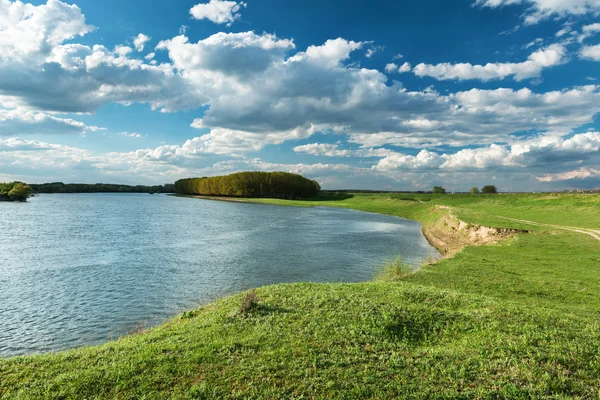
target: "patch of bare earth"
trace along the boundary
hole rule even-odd
[[[496,228],[483,226],[467,223],[458,219],[453,215],[448,207],[442,206],[437,207],[445,211],[441,217],[434,223],[423,227],[423,231],[428,241],[446,256],[451,256],[459,252],[466,246],[477,246],[494,244],[511,237],[519,233],[526,233],[527,231],[505,228]]]

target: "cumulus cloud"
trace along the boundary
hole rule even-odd
[[[596,178],[600,177],[600,170],[592,168],[583,167],[576,170],[565,172],[553,174],[546,174],[535,178],[541,182],[553,182],[580,179]]]
[[[139,52],[143,51],[147,42],[152,39],[151,38],[151,37],[141,33],[136,37],[135,37],[133,41],[135,49]]]
[[[76,5],[69,5],[58,0],[48,0],[46,4],[37,6],[19,1],[0,0],[0,62],[10,61],[20,63],[26,63],[32,60],[39,60],[49,55],[53,49],[65,41],[85,34],[95,29],[94,27],[85,23],[85,18]]]
[[[350,57],[350,53],[361,48],[364,44],[364,42],[360,42],[348,41],[342,38],[338,38],[334,40],[327,40],[322,46],[316,46],[312,45],[307,48],[306,52],[300,52],[290,58],[290,61],[295,62],[299,62],[306,61],[313,64],[317,64],[326,67],[331,68],[339,66],[341,62],[346,60]]]
[[[460,171],[487,170],[499,168],[532,168],[558,164],[565,164],[583,161],[600,152],[600,132],[588,132],[583,134],[578,134],[569,138],[553,137],[544,137],[532,140],[516,142],[509,146],[493,144],[488,147],[461,150],[455,153],[443,154],[423,150],[415,156],[398,153],[391,154],[379,161],[373,168],[380,171],[403,170],[430,170],[434,169]]]
[[[385,66],[385,71],[389,73],[393,73],[397,72],[402,73],[411,72],[412,68],[410,63],[406,62],[399,66],[394,63],[390,63]]]
[[[200,20],[207,19],[217,24],[225,24],[230,27],[235,21],[241,18],[241,14],[240,11],[242,7],[247,7],[246,3],[242,2],[219,0],[210,0],[210,3],[201,3],[196,5],[189,10],[193,18]]]
[[[512,5],[524,5],[529,7],[523,16],[526,24],[535,24],[545,19],[553,17],[558,17],[562,18],[572,16],[597,15],[600,11],[600,0],[476,0],[474,4],[484,7],[495,8]]]
[[[450,63],[444,63],[433,65],[423,63],[416,65],[413,71],[416,76],[422,77],[426,76],[441,80],[453,80],[451,79],[463,80],[478,79],[483,81],[487,81],[497,79],[503,79],[511,76],[517,81],[521,81],[527,79],[540,77],[542,69],[562,64],[566,61],[566,51],[565,47],[559,44],[554,44],[531,54],[526,61],[518,63],[490,63],[483,65],[474,65],[467,63],[452,64]]]
[[[580,49],[579,54],[580,58],[588,59],[596,61],[600,61],[600,45],[595,45],[593,46],[584,46]]]

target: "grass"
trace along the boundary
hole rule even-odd
[[[185,314],[157,328],[100,346],[51,354],[0,360],[0,399],[27,398],[69,399],[92,398],[306,399],[403,398],[428,399],[480,398],[491,399],[514,398],[599,399],[600,391],[600,243],[589,236],[548,227],[527,226],[497,217],[502,216],[600,230],[600,196],[560,195],[441,196],[404,194],[364,194],[309,201],[252,200],[271,204],[344,207],[420,220],[426,228],[434,225],[446,211],[435,206],[450,206],[454,214],[471,223],[531,229],[532,233],[518,235],[494,245],[465,248],[462,252],[412,273],[398,260],[383,268],[376,281],[359,284],[296,284],[265,287],[230,297]]]

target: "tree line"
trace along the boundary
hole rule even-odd
[[[320,193],[321,187],[316,181],[308,179],[300,175],[283,172],[241,172],[225,176],[182,179],[175,183],[175,192],[179,194],[214,196],[241,197],[266,198],[291,199],[310,198],[315,197]]]
[[[170,184],[150,186],[140,185],[135,186],[125,185],[99,183],[95,184],[67,184],[60,182],[52,182],[54,183],[34,184],[30,185],[35,193],[174,193],[175,189],[174,184]]]
[[[32,192],[32,188],[24,183],[22,182],[12,182],[8,183],[0,183],[0,201],[14,201],[25,202],[31,196]]]
[[[469,192],[469,193],[474,194],[481,194],[479,193],[488,194],[497,194],[498,192],[496,186],[492,185],[485,185],[481,190],[477,187],[472,187]],[[434,186],[432,192],[432,193],[437,194],[446,194],[446,189],[441,186]]]

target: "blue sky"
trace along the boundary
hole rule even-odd
[[[244,2],[215,0],[97,1],[88,0],[0,1],[0,180],[131,183],[136,184],[167,183],[183,177],[216,175],[245,170],[282,170],[300,173],[318,180],[326,188],[425,190],[439,184],[456,191],[491,183],[503,190],[529,191],[600,187],[600,4],[600,0],[478,0],[405,2],[379,1],[248,0]]]

